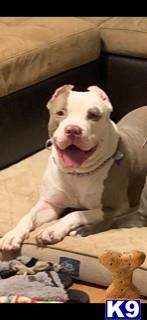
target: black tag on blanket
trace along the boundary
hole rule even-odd
[[[60,271],[68,274],[72,276],[74,276],[78,277],[79,275],[80,265],[80,261],[78,260],[66,257],[60,257],[59,263],[60,265],[60,269],[61,267]]]

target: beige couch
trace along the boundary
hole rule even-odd
[[[0,36],[4,39],[0,54],[1,67],[0,88],[0,97],[4,96],[36,83],[47,78],[62,72],[91,62],[98,58],[100,54],[100,50],[114,54],[121,55],[137,56],[139,58],[147,58],[147,18],[90,17],[48,18],[42,18],[0,18]],[[142,250],[147,254],[147,228],[131,228],[133,229],[112,230],[96,235],[92,235],[85,238],[75,238],[67,237],[59,244],[38,248],[35,241],[34,232],[24,243],[21,249],[21,254],[35,256],[42,259],[60,262],[60,258],[64,256],[66,264],[73,263],[71,259],[79,261],[79,269],[73,270],[73,276],[88,281],[102,285],[108,285],[111,280],[111,274],[99,263],[98,256],[106,249],[128,250],[136,248]],[[48,150],[44,150],[1,171],[0,174],[0,234],[1,236],[15,225],[18,221],[33,205],[37,199],[42,176],[47,162],[48,154]],[[137,270],[134,275],[134,281],[143,295],[147,295],[147,261],[145,260],[144,265]],[[12,254],[4,254],[3,258],[12,257]],[[65,262],[63,269],[67,271]],[[46,108],[43,104],[42,108]]]
[[[4,17],[0,17],[0,35],[1,39],[0,52],[1,71],[0,84],[0,97],[5,96],[12,93],[65,71],[90,62],[98,58],[101,50],[115,54],[147,58],[147,23],[146,17],[64,17]]]

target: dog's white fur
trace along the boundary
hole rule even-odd
[[[111,225],[112,211],[104,214],[102,206],[101,199],[104,186],[104,181],[107,176],[109,170],[114,162],[113,156],[117,147],[119,136],[116,125],[110,119],[110,113],[112,110],[112,106],[108,98],[104,92],[97,87],[90,87],[87,92],[80,92],[72,91],[70,86],[64,86],[56,91],[49,103],[49,108],[51,107],[54,113],[59,104],[62,109],[66,103],[66,117],[62,120],[57,128],[54,132],[52,138],[53,145],[52,146],[47,168],[45,173],[41,190],[40,199],[27,215],[17,224],[15,228],[6,234],[0,241],[0,249],[5,250],[18,249],[23,241],[28,235],[30,231],[47,222],[60,218],[55,224],[39,232],[36,240],[40,243],[56,243],[75,230],[84,226],[88,226],[97,225],[97,231],[101,231],[107,228]],[[82,137],[76,141],[77,146],[82,148],[88,150],[98,144],[96,151],[78,168],[67,167],[62,159],[60,159],[57,152],[56,145],[63,149],[68,145],[68,141],[65,136],[64,132],[66,125],[76,125],[82,129]],[[100,115],[99,121],[86,120],[86,116],[88,109],[96,106],[99,109]],[[113,216],[121,214],[129,208],[127,200],[120,212],[113,212]],[[63,217],[61,215],[64,209],[69,207],[77,209]]]

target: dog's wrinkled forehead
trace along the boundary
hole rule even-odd
[[[98,112],[102,115],[107,109],[107,102],[102,100],[99,96],[94,93],[90,91],[83,92],[71,91],[68,97],[67,102],[67,109],[69,114],[77,114],[85,116],[86,115],[91,111],[91,112],[94,110]]]

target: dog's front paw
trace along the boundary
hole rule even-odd
[[[21,244],[28,234],[27,232],[21,232],[16,229],[14,229],[10,231],[3,236],[0,240],[0,250],[7,250],[5,251],[12,250],[18,250],[20,248]]]
[[[66,230],[56,223],[56,224],[50,227],[40,231],[37,235],[36,238],[36,242],[37,240],[38,244],[54,244],[60,241],[65,237],[67,233]]]

